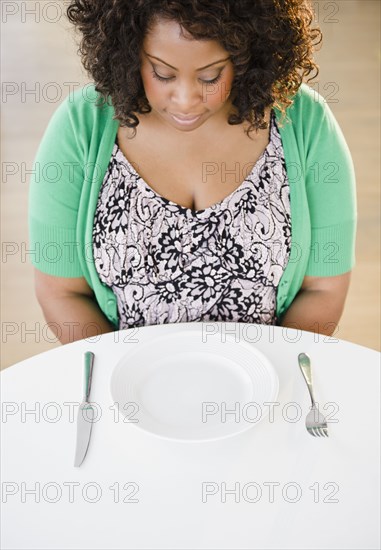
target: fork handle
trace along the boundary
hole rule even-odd
[[[312,379],[311,362],[309,356],[305,353],[300,353],[298,356],[298,360],[299,366],[307,385],[313,407],[315,404],[315,400],[314,400],[312,384]]]

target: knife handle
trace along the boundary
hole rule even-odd
[[[84,364],[85,368],[84,371],[85,393],[85,402],[89,401],[89,399],[91,388],[92,378],[94,359],[94,353],[87,351],[89,352],[85,352],[84,357]]]

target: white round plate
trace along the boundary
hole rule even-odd
[[[121,414],[137,427],[162,438],[190,441],[213,440],[228,437],[244,431],[255,425],[268,414],[268,408],[263,403],[275,401],[278,394],[279,380],[275,370],[267,358],[247,342],[237,342],[229,335],[223,342],[220,335],[208,335],[207,341],[203,343],[199,331],[180,331],[156,338],[148,343],[140,344],[131,352],[123,357],[115,367],[111,377],[111,395]]]

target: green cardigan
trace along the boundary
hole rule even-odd
[[[34,253],[30,258],[34,266],[47,274],[63,277],[84,277],[94,292],[99,306],[109,320],[118,328],[118,315],[116,298],[112,290],[101,282],[96,271],[92,253],[92,238],[93,222],[99,191],[110,160],[119,124],[111,104],[97,107],[95,103],[99,95],[93,83],[77,90],[66,98],[55,111],[46,129],[35,158],[29,193],[29,244]],[[323,97],[303,83],[294,98],[294,104],[287,109],[287,117],[280,129],[290,187],[291,222],[291,254],[277,291],[277,315],[280,319],[296,296],[305,276],[334,276],[350,271],[355,263],[356,201],[354,166],[346,141],[334,116]],[[278,124],[282,114],[275,108]]]

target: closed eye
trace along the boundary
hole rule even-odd
[[[174,79],[176,77],[168,77],[166,78],[159,76],[153,69],[152,73],[153,77],[160,81],[164,83],[168,83]],[[211,80],[204,80],[200,79],[203,84],[214,84],[218,82],[222,77],[222,70],[217,77],[215,79]]]

